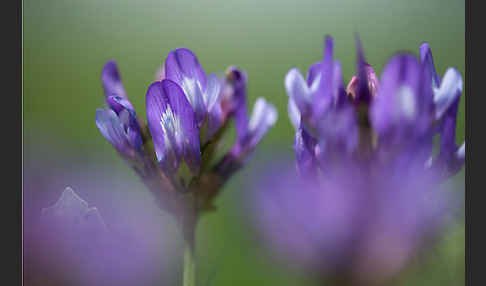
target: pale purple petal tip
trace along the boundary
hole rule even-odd
[[[226,91],[222,100],[222,105],[223,113],[227,116],[234,116],[235,123],[237,134],[237,138],[240,139],[245,137],[248,130],[248,119],[247,100],[246,89],[248,78],[246,73],[242,70],[234,66],[230,66],[226,73]]]
[[[440,78],[435,69],[434,63],[431,50],[429,44],[425,42],[420,45],[419,51],[420,49],[420,61],[425,67],[427,71],[431,77],[433,81],[433,86],[437,88],[438,87],[439,87],[441,83]]]
[[[333,87],[334,79],[333,73],[334,71],[334,66],[333,51],[334,45],[332,37],[326,35],[325,40],[325,45],[324,49],[323,60],[321,64],[321,76],[320,78],[318,92],[313,92],[312,95],[313,110],[315,115],[320,116],[333,101],[333,97],[334,85]]]
[[[292,68],[287,74],[285,78],[285,86],[289,100],[293,102],[297,108],[300,114],[304,116],[310,116],[312,107],[311,102],[311,91],[301,73],[297,68]]]
[[[113,60],[109,60],[105,65],[102,71],[101,78],[106,97],[112,96],[116,96],[126,98],[126,93],[122,81],[116,62]]]
[[[268,131],[270,127],[274,125],[277,119],[277,113],[276,109],[272,104],[268,103],[262,98],[258,98],[255,103],[253,110],[252,115],[248,124],[248,131],[247,135],[240,144],[242,147],[243,153],[247,153],[251,152],[263,137]]]

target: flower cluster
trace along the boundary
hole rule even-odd
[[[277,113],[274,107],[262,98],[257,99],[250,120],[247,114],[246,92],[247,76],[243,71],[235,67],[229,67],[224,77],[219,77],[214,74],[207,75],[192,51],[184,48],[179,48],[170,52],[158,74],[156,81],[149,86],[146,95],[147,125],[139,118],[127,97],[117,66],[114,61],[109,61],[104,67],[102,73],[102,81],[105,93],[106,108],[96,110],[96,123],[101,133],[136,171],[148,187],[155,195],[162,208],[182,219],[196,220],[199,212],[213,208],[212,200],[227,179],[242,166],[245,160],[276,120]],[[222,158],[218,158],[215,154],[227,130],[232,117],[234,118],[237,134],[236,141],[233,146]]]
[[[444,224],[453,202],[444,189],[444,181],[458,172],[464,163],[464,142],[460,148],[456,143],[455,132],[457,112],[462,89],[462,78],[456,69],[450,67],[442,78],[436,73],[429,45],[425,43],[420,46],[420,60],[410,53],[398,53],[386,64],[380,80],[366,60],[359,39],[357,43],[357,72],[345,88],[342,80],[340,62],[333,57],[333,39],[326,36],[323,60],[311,65],[305,79],[295,67],[286,74],[285,85],[289,99],[288,112],[296,131],[294,145],[298,177],[289,170],[266,174],[264,187],[256,192],[255,211],[257,221],[264,236],[279,254],[335,275],[346,278],[350,284],[364,285],[361,279],[376,279],[389,276],[401,269],[411,256],[434,238]],[[440,146],[434,146],[434,139],[438,135]]]

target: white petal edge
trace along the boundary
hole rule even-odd
[[[457,98],[461,95],[463,83],[462,78],[460,74],[457,69],[453,68],[448,68],[442,80],[441,85],[438,89],[434,87],[434,101],[436,108],[436,119],[440,119]]]
[[[297,68],[290,69],[285,78],[285,86],[287,95],[293,99],[296,105],[299,109],[302,112],[311,101],[311,91],[306,82],[304,78],[300,72]],[[320,82],[315,80],[314,82]]]

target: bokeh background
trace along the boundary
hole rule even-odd
[[[247,71],[249,78],[248,94],[250,107],[259,95],[276,104],[280,119],[261,144],[248,165],[229,182],[217,201],[218,211],[204,216],[198,228],[199,282],[204,285],[315,285],[313,278],[273,260],[250,225],[244,196],[252,182],[252,171],[276,156],[292,159],[293,130],[287,115],[287,98],[283,83],[286,72],[294,65],[303,71],[322,56],[324,34],[335,38],[335,55],[342,63],[344,81],[348,81],[355,72],[355,33],[359,33],[368,61],[379,75],[390,56],[399,51],[410,51],[417,54],[420,43],[426,41],[430,43],[438,73],[442,75],[449,66],[456,67],[465,78],[465,3],[457,0],[410,0],[406,1],[366,0],[355,1],[335,0],[264,1],[260,0],[191,1],[141,0],[137,1],[63,0],[23,0],[23,94],[24,172],[24,234],[34,225],[41,208],[53,204],[66,186],[70,185],[92,205],[97,206],[109,226],[125,225],[128,230],[143,220],[153,224],[151,236],[160,236],[160,243],[152,242],[155,267],[149,279],[141,279],[139,285],[179,285],[181,273],[180,264],[181,246],[180,237],[170,218],[156,208],[149,193],[99,133],[94,122],[95,109],[103,106],[103,92],[100,79],[101,68],[108,59],[115,59],[118,63],[127,93],[140,117],[145,118],[145,91],[170,50],[183,46],[194,51],[207,72],[222,72],[230,65],[236,65]],[[425,260],[421,258],[404,272],[400,285],[464,285],[464,209],[456,215],[457,221]],[[24,243],[25,285],[77,285],[69,270],[58,271],[41,263],[37,253]],[[458,117],[457,143],[464,141],[464,99],[468,94],[465,86]],[[455,190],[461,198],[464,193],[464,169],[454,178]]]

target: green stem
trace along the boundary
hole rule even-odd
[[[196,284],[196,266],[195,259],[194,250],[193,246],[188,243],[187,242],[184,248],[184,254],[183,275],[183,286],[195,286]]]

